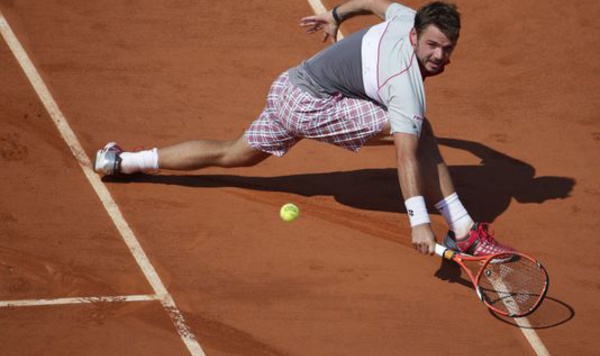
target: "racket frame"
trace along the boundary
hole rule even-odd
[[[500,310],[489,304],[483,294],[479,285],[479,281],[483,276],[485,268],[490,261],[496,259],[505,259],[508,253],[500,253],[479,257],[465,254],[448,248],[442,245],[436,243],[435,248],[435,254],[445,259],[453,261],[458,264],[470,279],[478,297],[489,309],[501,315],[512,317],[522,317],[531,314],[539,307],[546,295],[549,285],[549,278],[546,270],[540,262],[527,255],[517,252],[512,252],[511,254],[527,259],[535,263],[544,275],[545,281],[543,290],[540,291],[539,297],[534,306],[525,311],[514,313],[510,313]],[[476,274],[463,262],[466,261],[477,262],[480,266]]]

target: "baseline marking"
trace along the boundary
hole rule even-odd
[[[538,356],[549,356],[550,354],[548,350],[532,327],[529,321],[526,317],[520,317],[516,318],[513,318],[528,341]],[[511,313],[517,313],[520,311],[517,303],[514,299],[511,294],[507,292],[508,293],[498,293],[502,295],[502,301]],[[489,281],[493,284],[496,291],[507,291],[509,290],[505,283],[500,279],[492,279],[486,276]]]
[[[46,299],[30,299],[22,300],[0,301],[0,308],[22,307],[35,306],[63,305],[82,304],[110,303],[133,302],[159,301],[159,297],[156,295],[127,295],[127,296],[81,297]]]
[[[97,174],[93,171],[91,162],[80,143],[31,60],[7,22],[4,16],[0,11],[0,32],[23,70],[64,140],[69,147],[87,178],[122,237],[136,261],[174,325],[182,340],[192,355],[197,356],[206,356],[190,328],[185,322],[183,315],[176,305],[148,258],[108,190]]]
[[[537,334],[533,329],[527,318],[513,318],[518,325],[527,340],[538,356],[543,356],[550,355],[549,352]],[[321,0],[307,0],[312,8],[315,14],[322,13],[328,11],[324,5]],[[337,34],[338,41],[343,39],[344,36],[341,30],[338,30],[338,36]]]

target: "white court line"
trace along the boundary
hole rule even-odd
[[[0,11],[0,32],[23,70],[64,140],[68,145],[90,183],[122,237],[164,308],[169,315],[178,333],[192,355],[197,356],[205,356],[204,352],[190,328],[185,322],[183,315],[176,305],[138,241],[135,235],[122,215],[119,208],[106,187],[97,174],[93,171],[91,162],[76,136],[26,52],[10,27],[3,14]]]
[[[159,297],[156,295],[128,295],[126,296],[82,297],[64,298],[42,299],[30,299],[22,300],[0,301],[0,308],[22,307],[35,306],[65,305],[80,304],[112,303],[131,302],[158,301]]]
[[[521,317],[519,318],[513,318],[520,328],[520,329],[538,356],[549,356],[550,354],[548,350],[532,327],[529,321],[526,317]],[[520,312],[518,304],[511,295],[510,293],[497,292],[501,295],[503,304],[506,306],[510,313],[517,314]],[[501,278],[493,279],[486,276],[496,291],[508,291],[508,288]]]
[[[319,14],[327,11],[326,7],[323,4],[320,0],[308,0],[309,3],[313,10],[314,14]],[[345,37],[344,36],[341,30],[338,30],[337,39],[338,41],[343,39]]]

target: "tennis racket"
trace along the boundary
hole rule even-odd
[[[446,259],[451,260],[458,264],[469,277],[480,300],[493,312],[510,317],[522,317],[530,314],[536,310],[544,299],[549,286],[549,276],[541,263],[526,255],[518,252],[500,253],[483,257],[477,257],[460,253],[436,243],[435,250],[436,254]]]

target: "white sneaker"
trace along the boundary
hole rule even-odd
[[[96,172],[108,176],[115,175],[119,175],[121,161],[120,154],[122,150],[115,142],[111,142],[106,144],[103,149],[97,151],[95,163],[94,168]]]

